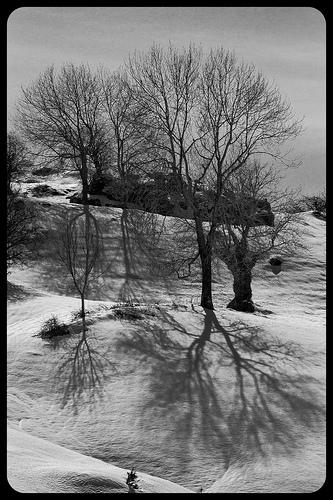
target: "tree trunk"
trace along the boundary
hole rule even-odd
[[[86,330],[86,322],[85,305],[85,298],[84,293],[81,293],[81,312],[82,326],[82,330],[84,334]]]
[[[84,205],[88,205],[88,192],[89,188],[88,179],[88,174],[87,159],[85,155],[86,154],[82,154],[81,159],[81,170],[82,192],[82,201]]]
[[[212,310],[214,309],[213,305],[212,294],[212,250],[213,234],[209,234],[205,237],[202,221],[200,217],[195,216],[196,232],[200,258],[201,260],[202,284],[201,301],[201,307]]]
[[[233,275],[234,282],[233,283],[233,288],[235,296],[231,302],[226,307],[239,311],[246,312],[254,312],[255,308],[252,299],[252,291],[251,287],[252,275],[252,268],[250,268],[245,264],[238,264],[237,267],[230,268]]]
[[[201,303],[201,307],[212,310],[214,309],[213,305],[212,296],[212,269],[211,254],[206,252],[202,252],[204,253],[200,253],[202,273],[202,284]]]

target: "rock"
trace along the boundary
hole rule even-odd
[[[96,198],[92,199],[90,199],[88,200],[88,204],[94,206],[102,206],[101,201],[100,199]]]
[[[48,196],[61,195],[62,193],[46,184],[40,184],[30,189],[30,193],[35,197],[41,197]]]
[[[77,193],[76,193],[71,196],[65,198],[69,199],[70,203],[83,204],[83,202],[82,195]],[[88,198],[88,205],[93,206],[102,206],[102,202],[101,201],[98,197],[93,197],[95,198]]]
[[[82,204],[82,196],[77,193],[74,193],[74,194],[68,197],[65,197],[69,199],[70,203]]]
[[[36,168],[32,170],[32,174],[38,176],[48,176],[59,172],[59,168],[57,167],[43,166],[45,167]]]
[[[280,257],[272,257],[269,261],[269,263],[273,266],[281,266],[281,265],[283,261]]]

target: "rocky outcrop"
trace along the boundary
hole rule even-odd
[[[40,197],[51,196],[62,195],[63,193],[54,188],[53,188],[46,184],[40,184],[30,189],[30,191],[31,195],[35,197]]]
[[[89,191],[89,204],[96,206],[106,206],[134,208],[166,216],[171,216],[185,218],[193,218],[192,208],[188,207],[184,198],[175,184],[166,176],[159,173],[156,178],[140,181],[139,177],[132,175],[125,183],[110,174],[95,174],[90,182]],[[231,192],[226,192],[221,198],[217,211],[217,216],[220,223],[228,222],[232,224],[243,223],[253,226],[265,225],[274,227],[274,216],[268,199],[238,198]],[[207,222],[211,219],[214,201],[214,191],[203,191],[197,192],[196,199],[202,219]],[[82,203],[82,198],[80,194],[76,193],[69,198],[71,203]]]

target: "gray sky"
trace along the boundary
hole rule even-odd
[[[20,87],[29,85],[50,64],[60,65],[65,62],[87,63],[93,68],[101,64],[115,70],[135,50],[146,50],[155,42],[163,46],[170,42],[180,48],[192,42],[207,50],[221,46],[233,50],[238,59],[254,64],[267,78],[278,86],[282,95],[289,99],[297,116],[304,117],[304,132],[294,143],[294,155],[302,155],[303,166],[286,172],[286,183],[294,187],[301,187],[305,192],[312,193],[321,190],[325,184],[325,146],[326,98],[325,94],[326,64],[326,23],[321,13],[315,9],[306,7],[97,7],[26,7],[15,10],[9,17],[7,27],[7,49],[8,53],[7,74],[7,95],[9,116],[13,113],[14,103],[20,92]]]

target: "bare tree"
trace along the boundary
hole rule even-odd
[[[220,211],[220,218],[222,223],[217,230],[214,249],[218,258],[226,264],[233,277],[233,288],[235,296],[227,307],[244,312],[253,312],[255,308],[252,298],[252,291],[251,286],[253,269],[258,261],[268,257],[273,251],[277,252],[281,257],[285,255],[289,257],[302,247],[301,237],[302,233],[299,216],[285,211],[294,193],[279,190],[279,182],[281,178],[276,168],[267,164],[263,165],[256,161],[237,171],[238,172],[229,177],[223,196],[228,200],[229,211]],[[267,214],[266,210],[260,211],[260,206],[266,207],[268,198],[275,213],[274,221],[266,221]]]
[[[31,205],[26,203],[25,200],[21,198],[17,192],[7,194],[7,231],[6,240],[7,262],[7,268],[8,268],[15,264],[24,264],[34,251],[36,247],[35,245],[37,240],[41,235],[38,224],[36,211]]]
[[[251,156],[264,154],[286,163],[287,159],[280,146],[294,137],[300,132],[300,124],[293,117],[290,105],[283,100],[277,88],[270,86],[263,76],[250,65],[238,64],[232,54],[221,49],[212,51],[204,58],[201,51],[192,46],[180,52],[171,46],[166,51],[154,45],[147,54],[135,54],[127,63],[128,81],[134,97],[147,111],[146,126],[153,131],[151,144],[164,160],[164,169],[174,176],[178,194],[190,211],[195,222],[196,236],[202,274],[201,306],[213,309],[212,290],[212,256],[216,232],[219,225],[218,209],[225,184],[231,175],[241,168]],[[202,188],[212,190],[212,203],[208,226],[204,221],[202,210]]]
[[[102,237],[97,219],[90,213],[88,205],[85,205],[83,210],[71,216],[67,214],[65,221],[61,221],[62,229],[60,232],[59,244],[57,250],[58,255],[61,261],[64,265],[72,278],[75,287],[81,298],[81,314],[84,331],[86,329],[85,316],[85,300],[89,287],[90,281],[99,273],[98,268],[101,260],[102,252]]]
[[[36,211],[20,194],[19,188],[14,185],[26,172],[31,165],[28,153],[24,144],[17,134],[11,132],[7,134],[7,236],[6,240],[7,262],[7,268],[15,264],[23,264],[35,248],[35,243],[40,233],[37,222]]]
[[[16,133],[11,131],[12,132],[7,133],[7,172],[6,170],[7,178],[7,194],[13,193],[13,182],[16,182],[24,176],[32,165],[28,152],[27,148],[21,138]]]
[[[44,163],[57,161],[62,165],[70,165],[78,171],[81,177],[84,203],[88,199],[89,163],[95,163],[105,139],[105,131],[100,118],[101,100],[98,80],[88,67],[83,65],[64,64],[57,73],[53,66],[46,69],[30,87],[22,90],[22,95],[18,102],[17,107],[16,123],[23,135],[31,142],[35,155],[41,159]]]
[[[113,153],[114,161],[112,167],[118,177],[122,182],[124,191],[123,195],[126,204],[128,198],[128,194],[132,187],[132,182],[149,169],[151,164],[157,165],[158,159],[155,150],[153,156],[149,155],[152,149],[147,139],[151,138],[152,132],[146,125],[147,109],[133,97],[133,91],[129,85],[127,75],[124,71],[110,72],[100,68],[99,75],[102,90],[104,110],[106,116],[105,121],[107,126]]]

